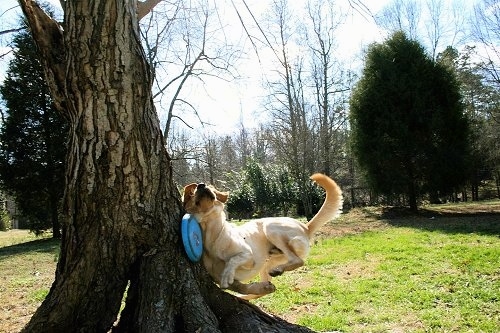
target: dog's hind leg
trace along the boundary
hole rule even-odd
[[[287,262],[270,269],[269,274],[271,276],[278,276],[282,274],[286,271],[290,271],[298,268],[304,265],[304,261],[302,258],[307,256],[309,249],[309,244],[299,237],[296,237],[291,239],[286,242],[284,242],[282,238],[276,242],[272,243],[283,252],[283,254],[287,260]]]
[[[260,297],[272,293],[276,290],[275,286],[270,282],[257,282],[246,284],[240,282],[236,280],[229,286],[229,289],[243,295],[239,297],[247,300],[259,298]]]

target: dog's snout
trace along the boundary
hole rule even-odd
[[[197,186],[197,189],[201,190],[205,188],[207,186],[203,183],[199,183]]]

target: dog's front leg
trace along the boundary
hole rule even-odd
[[[249,264],[253,267],[253,259],[251,253],[246,252],[242,252],[233,256],[226,261],[225,267],[221,275],[220,282],[220,287],[223,289],[227,289],[234,281],[235,273],[237,268],[244,265],[246,266]]]

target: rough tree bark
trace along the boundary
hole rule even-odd
[[[54,282],[48,295],[23,331],[28,332],[130,332],[311,332],[306,328],[296,326],[264,313],[254,306],[219,290],[200,265],[189,263],[182,249],[178,226],[182,214],[178,191],[172,181],[172,173],[151,95],[151,75],[138,36],[138,18],[143,16],[159,1],[149,0],[138,9],[136,1],[120,1],[98,0],[92,1],[68,0],[64,2],[64,29],[45,14],[33,0],[19,0],[43,59],[47,79],[57,107],[70,122],[70,138],[68,149],[62,245]],[[121,302],[126,291],[126,306],[117,320]]]

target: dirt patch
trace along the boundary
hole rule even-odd
[[[378,266],[381,261],[371,255],[367,255],[365,260],[354,260],[352,261],[337,267],[332,272],[335,277],[342,280],[346,281],[359,278],[366,278],[373,277]]]
[[[379,332],[396,333],[400,333],[420,331],[424,331],[425,327],[424,325],[415,314],[410,313],[406,313],[400,317],[396,320],[387,320],[383,323],[378,326],[376,331]],[[379,313],[374,309],[368,306],[362,306],[356,309],[360,316],[363,316],[367,318],[374,318],[381,315],[385,315]],[[355,323],[351,328],[353,332],[372,332],[373,327],[370,324],[361,322]]]
[[[364,232],[383,229],[388,227],[387,223],[380,221],[376,221],[368,223],[345,223],[337,224],[333,222],[329,223],[322,227],[320,231],[316,234],[316,238],[323,239],[325,238],[340,237],[353,234],[359,234]]]
[[[500,200],[486,202],[478,202],[425,206],[415,213],[404,207],[375,207],[355,208],[326,224],[318,231],[315,237],[317,240],[326,238],[339,237],[371,231],[382,230],[391,227],[406,227],[421,228],[427,230],[440,230],[448,232],[475,232],[492,234],[497,233],[500,216]]]
[[[310,288],[314,286],[314,282],[305,275],[298,275],[297,273],[298,277],[298,278],[293,281],[293,290],[297,292],[301,290]]]
[[[315,236],[318,239],[330,238],[335,237],[340,237],[352,234],[359,234],[368,231],[378,230],[386,228],[390,225],[380,217],[382,213],[382,209],[372,208],[358,208],[350,211],[346,214],[341,215],[338,219],[332,221],[322,226]]]
[[[297,319],[302,316],[306,314],[312,314],[317,312],[316,309],[317,309],[319,305],[314,303],[308,303],[306,304],[302,304],[294,306],[287,312],[284,314],[279,316],[281,317],[285,320],[292,323],[297,323]]]

